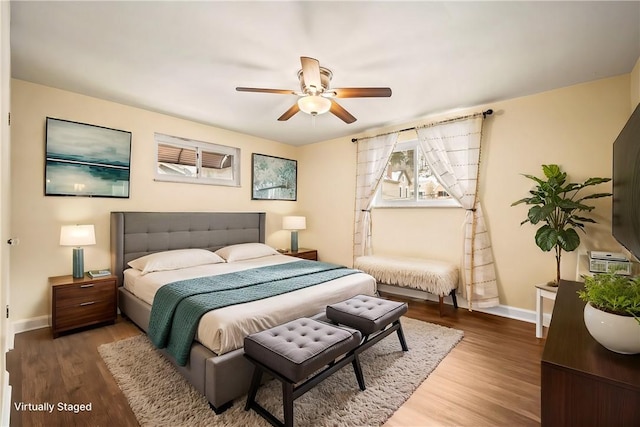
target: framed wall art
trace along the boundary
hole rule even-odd
[[[280,200],[297,201],[297,161],[260,154],[252,153],[252,200]]]
[[[128,198],[130,189],[131,132],[47,117],[46,124],[45,196],[74,196]]]

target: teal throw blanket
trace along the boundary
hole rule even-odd
[[[326,282],[341,277],[360,272],[338,265],[314,261],[301,260],[294,262],[263,267],[220,275],[203,277],[174,282],[161,287],[155,295],[152,307],[148,335],[153,344],[159,348],[166,348],[180,366],[186,365],[200,318],[209,311],[228,306],[263,299]]]

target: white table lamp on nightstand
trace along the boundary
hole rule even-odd
[[[67,226],[62,226],[60,234],[60,246],[73,246],[73,278],[80,278],[84,277],[84,271],[83,250],[82,246],[92,245],[96,244],[94,225],[71,225]]]
[[[282,228],[286,230],[291,230],[291,252],[298,252],[298,231],[306,229],[306,217],[302,216],[284,216],[283,221]]]

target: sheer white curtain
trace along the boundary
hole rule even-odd
[[[464,242],[463,273],[464,283],[461,295],[468,300],[470,310],[474,306],[480,308],[492,307],[499,304],[494,262],[492,254],[490,237],[485,225],[481,205],[477,195],[483,116],[479,114],[470,117],[431,125],[416,129],[420,145],[433,172],[447,192],[459,202],[466,210],[464,229]]]
[[[369,255],[371,251],[371,219],[370,210],[377,190],[390,157],[398,138],[398,132],[379,136],[372,138],[359,140],[357,144],[357,163],[355,213],[353,255],[354,259],[363,255]]]

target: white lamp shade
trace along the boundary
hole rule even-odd
[[[284,216],[282,224],[283,229],[288,230],[302,230],[306,229],[306,217],[302,216]]]
[[[74,246],[76,247],[96,244],[94,225],[69,225],[67,226],[62,226],[60,234],[60,246]]]
[[[331,101],[328,99],[320,96],[310,95],[303,97],[299,98],[298,103],[300,110],[308,114],[312,115],[316,115],[323,114],[329,111],[331,107]]]

